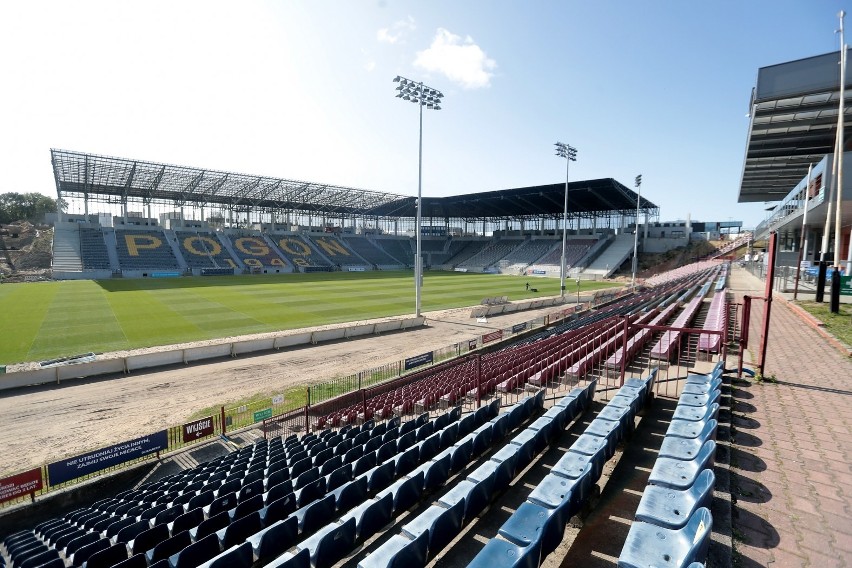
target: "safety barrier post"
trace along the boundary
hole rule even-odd
[[[481,379],[482,369],[481,354],[476,354],[476,396],[477,410],[481,405]]]
[[[221,405],[220,410],[221,429],[223,436],[226,432],[226,424],[225,407]]]

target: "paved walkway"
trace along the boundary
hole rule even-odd
[[[735,385],[733,408],[732,492],[736,501],[733,512],[734,566],[753,567],[815,567],[852,566],[852,393],[852,359],[845,357],[780,301],[775,300],[772,307],[765,375],[776,378],[776,382],[742,382]],[[762,296],[763,283],[743,270],[735,267],[729,283],[739,302],[745,294]],[[750,344],[744,360],[756,362],[764,302],[753,302]]]

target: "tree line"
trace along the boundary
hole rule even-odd
[[[35,223],[42,222],[46,213],[55,212],[57,207],[56,200],[39,193],[22,193],[10,192],[0,194],[0,224],[6,224],[21,220],[25,220]]]

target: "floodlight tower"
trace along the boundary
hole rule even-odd
[[[439,91],[427,86],[422,82],[416,82],[397,75],[392,81],[399,84],[396,88],[398,98],[418,104],[419,108],[419,143],[418,166],[418,187],[416,217],[416,253],[414,270],[415,286],[415,317],[419,317],[421,313],[422,261],[421,244],[422,194],[422,172],[423,110],[424,106],[428,109],[441,110],[440,103],[444,95]]]
[[[638,249],[638,235],[639,227],[638,223],[640,212],[641,190],[642,176],[641,174],[636,176],[635,181],[635,186],[637,190],[637,201],[636,212],[635,229],[633,253],[632,275],[631,282],[631,289],[635,289],[635,282],[638,264],[638,259],[637,255]]]
[[[576,161],[577,149],[567,144],[560,142],[556,142],[556,155],[566,159],[566,177],[564,195],[563,220],[562,249],[560,268],[560,297],[564,298],[565,292],[566,260],[567,227],[568,213],[568,192],[569,170],[570,162]]]

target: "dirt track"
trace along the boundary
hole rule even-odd
[[[469,318],[470,308],[427,313],[427,326],[420,329],[252,356],[242,356],[236,359],[129,375],[116,378],[70,381],[60,386],[23,389],[0,394],[0,431],[3,435],[0,451],[0,476],[18,472],[52,461],[133,438],[182,423],[197,410],[234,401],[258,393],[276,393],[293,385],[324,381],[334,377],[393,362],[554,312],[555,307],[492,317],[485,324]]]

